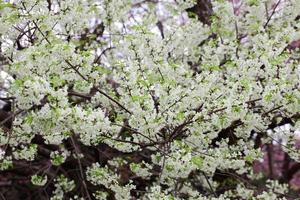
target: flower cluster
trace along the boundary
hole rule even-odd
[[[8,102],[10,109],[5,111],[5,117],[0,116],[2,130],[0,134],[1,153],[0,158],[0,169],[9,177],[12,171],[28,181],[29,186],[21,186],[31,191],[36,190],[42,200],[45,193],[55,199],[250,199],[287,199],[297,192],[287,184],[300,167],[290,165],[290,161],[299,164],[299,150],[296,145],[295,134],[300,127],[299,50],[294,44],[300,37],[299,11],[300,7],[298,0],[240,0],[163,0],[159,1],[145,0],[74,0],[56,1],[22,0],[0,1],[0,58],[5,60],[3,70],[15,78],[9,80],[10,88],[1,80],[5,87],[0,99]],[[253,168],[255,162],[264,158],[264,152],[274,145],[281,145],[286,155],[284,167],[291,170],[283,174],[280,180],[274,180],[271,169],[269,175],[258,176]],[[269,150],[269,166],[273,165]],[[16,188],[23,183],[15,182]],[[20,168],[26,169],[20,174]]]

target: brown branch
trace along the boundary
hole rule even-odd
[[[273,112],[283,107],[283,105],[279,105],[281,106],[278,106],[270,110],[263,113],[262,116],[265,116],[272,112]]]
[[[70,96],[74,96],[83,98],[89,100],[91,100],[92,96],[88,94],[84,94],[73,91],[69,91],[68,94]]]
[[[0,126],[2,126],[7,122],[12,119],[16,116],[24,112],[26,110],[20,110],[7,116],[4,120],[0,122]]]
[[[269,178],[272,179],[273,179],[273,156],[272,151],[273,153],[273,148],[272,144],[268,144],[267,147],[268,162],[269,172]]]
[[[197,4],[192,7],[185,10],[188,12],[191,12],[197,15],[199,21],[203,22],[202,23],[210,25],[211,23],[210,18],[213,13],[213,11],[212,4],[210,0],[197,0]]]

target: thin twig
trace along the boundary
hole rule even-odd
[[[272,12],[270,16],[268,18],[266,23],[265,23],[263,27],[264,27],[265,30],[268,25],[270,21],[275,13],[277,8],[279,5],[281,1],[282,0],[278,0],[278,1],[274,7]]]
[[[202,173],[204,176],[208,184],[211,191],[214,195],[214,197],[218,198],[217,197],[217,195],[213,189],[211,184],[205,172],[202,171]]]
[[[47,43],[51,45],[51,43],[47,37],[46,38],[46,34],[45,36],[44,34],[39,27],[35,21],[32,21],[33,23],[41,34],[42,34],[43,38],[47,41]]]
[[[76,144],[75,143],[73,136],[70,137],[70,138],[75,151],[76,156],[78,163],[81,177],[82,181],[82,184],[86,193],[88,200],[92,200],[87,187],[84,177],[84,175],[81,160],[80,162],[80,158],[79,156],[80,152]]]

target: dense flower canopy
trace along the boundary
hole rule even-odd
[[[293,189],[288,186],[289,179],[285,177],[279,180],[254,173],[253,163],[263,158],[262,146],[267,148],[275,142],[281,146],[287,157],[297,163],[300,151],[295,146],[296,139],[295,132],[300,126],[300,84],[299,50],[290,44],[300,38],[300,5],[298,0],[245,0],[241,1],[213,0],[64,0],[25,0],[5,1],[0,2],[0,34],[2,69],[14,77],[2,98],[10,103],[11,109],[1,123],[3,127],[0,135],[1,155],[0,169],[6,175],[24,166],[30,175],[29,182],[20,186],[35,188],[39,199],[210,199],[296,199]],[[285,124],[285,129],[275,128]]]

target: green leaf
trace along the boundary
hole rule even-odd
[[[258,6],[259,4],[259,0],[248,0],[248,2],[246,2],[250,5],[248,6]]]
[[[254,160],[254,158],[250,155],[248,155],[244,157],[245,161],[252,163]]]
[[[54,75],[50,78],[51,82],[51,83],[55,89],[56,88],[59,87],[65,84],[65,80],[61,79],[58,75]]]
[[[13,84],[16,88],[21,88],[23,85],[23,81],[19,79],[16,79]]]
[[[242,87],[244,87],[246,91],[249,91],[250,89],[250,84],[249,80],[245,79],[242,79],[240,82]]]
[[[184,118],[184,112],[179,112],[178,114],[177,112],[176,118],[179,120],[183,120]]]
[[[33,116],[30,112],[30,115],[29,113],[25,119],[25,122],[28,124],[32,124],[33,120]]]
[[[133,102],[137,102],[141,103],[145,101],[144,100],[147,98],[145,96],[141,95],[133,95],[131,98]]]
[[[140,171],[138,170],[141,168],[140,164],[136,163],[131,163],[130,165],[130,169],[134,172]]]
[[[13,4],[9,3],[0,3],[0,10],[2,10],[6,8],[13,8]]]
[[[203,165],[204,159],[200,156],[194,156],[193,158],[192,156],[191,162],[195,165],[196,165],[198,169],[201,169]]]
[[[241,106],[235,105],[232,106],[232,111],[235,112],[240,113],[242,109]]]
[[[32,177],[31,175],[31,180],[32,184],[39,186],[44,186],[47,182],[47,176],[42,177],[44,176],[33,175]]]
[[[264,97],[264,99],[266,102],[270,102],[272,99],[272,94],[270,93],[268,94]]]
[[[166,170],[170,172],[174,170],[174,167],[171,165],[166,165]]]

